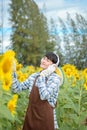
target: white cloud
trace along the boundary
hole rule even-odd
[[[62,6],[63,8],[64,2],[64,0],[59,0],[61,1],[57,0],[54,0],[56,1],[52,0],[53,1],[48,0],[46,2],[46,7],[48,11],[53,10],[57,10],[55,9],[59,10]]]
[[[59,0],[61,1],[57,0],[45,0],[47,1],[43,0],[35,0],[35,1],[41,10],[43,9],[43,5],[47,6],[46,7],[47,12],[48,11],[57,9],[57,10],[61,8],[62,6],[63,8],[64,2],[65,4],[64,0]]]
[[[68,9],[56,10],[52,11],[52,10],[48,12],[47,13],[46,15],[49,19],[51,17],[55,19],[57,19],[58,16],[64,19],[66,18],[66,14],[67,12],[71,14],[73,17],[73,14],[78,13],[83,14],[83,12],[80,12],[79,8],[66,8]]]
[[[86,14],[86,13],[85,9],[83,5],[86,5],[84,4],[82,5],[80,0],[69,1],[63,0],[58,1],[60,0],[35,0],[35,1],[39,7],[41,11],[42,9],[43,12],[45,12],[45,14],[49,21],[50,18],[54,18],[55,22],[58,18],[58,16],[64,19],[66,18],[66,14],[67,12],[71,14],[72,16],[73,17],[75,13],[82,14],[84,17]],[[44,3],[46,7],[46,11],[44,11],[43,11],[43,7]],[[85,3],[84,1],[83,3]]]

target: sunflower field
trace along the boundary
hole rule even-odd
[[[62,85],[60,87],[59,93],[57,106],[56,109],[57,117],[59,128],[59,130],[87,130],[87,68],[86,68],[83,70],[78,70],[75,65],[66,64],[61,67],[64,77],[64,80]],[[16,68],[17,68],[16,72],[18,76],[18,80],[21,82],[25,80],[29,75],[33,73],[41,70],[41,68],[32,66],[29,66],[23,67],[23,65],[18,63],[17,59],[15,57],[15,52],[11,50],[8,50],[8,51],[1,55],[0,56],[0,130],[21,130],[22,128],[26,110],[28,103],[28,91],[26,90],[18,94],[14,94],[11,90],[12,78],[12,61],[15,60],[16,62]]]

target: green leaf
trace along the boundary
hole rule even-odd
[[[4,119],[3,118],[13,121],[14,118],[13,117],[10,112],[7,108],[6,106],[2,106],[0,109],[0,119]]]

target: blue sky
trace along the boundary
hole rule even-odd
[[[73,16],[74,13],[79,13],[85,16],[87,16],[86,14],[87,10],[87,0],[34,0],[39,7],[39,8],[43,13],[44,11],[44,13],[48,19],[49,21],[50,17],[51,17],[55,19],[55,21],[57,21],[57,17],[59,16],[63,18],[65,18],[66,14],[66,12],[68,12]],[[0,26],[2,22],[1,20],[2,18],[2,1],[3,1],[4,8],[3,9],[3,29],[4,33],[3,42],[4,46],[8,45],[10,42],[9,37],[10,39],[11,29],[11,24],[8,19],[9,18],[9,14],[8,10],[9,8],[8,4],[10,1],[11,0],[0,0]],[[0,38],[2,34],[1,28],[0,31]],[[45,5],[46,10],[43,10],[43,8]]]
[[[87,10],[87,0],[35,0],[35,1],[38,5],[42,12],[43,10],[43,4],[45,4],[46,8],[46,14],[47,18],[48,18],[52,17],[56,19],[58,17],[56,16],[65,17],[65,13],[67,12],[72,13],[76,13],[74,12],[80,13],[84,15],[85,15],[85,14]]]
[[[41,7],[43,4],[44,2],[47,6],[47,11],[54,10],[58,10],[70,8],[75,7],[77,7],[82,8],[80,7],[84,8],[85,7],[86,9],[87,4],[87,0],[35,0],[35,2],[40,6],[38,7],[43,8]]]

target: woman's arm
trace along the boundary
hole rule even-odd
[[[23,90],[29,89],[31,91],[35,78],[37,74],[35,73],[28,77],[24,82],[20,82],[18,81],[16,72],[15,71],[12,75],[12,91],[15,93],[17,93]]]

